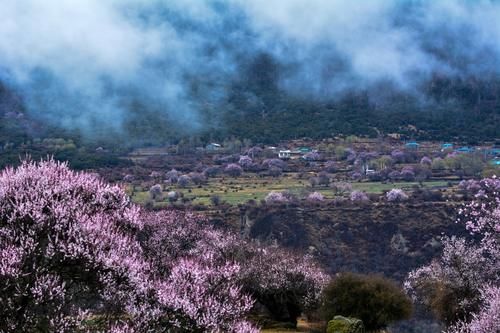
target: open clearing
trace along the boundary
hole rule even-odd
[[[309,191],[317,191],[322,193],[327,199],[331,199],[335,196],[331,188],[324,186],[311,188],[307,179],[299,179],[293,174],[288,174],[280,178],[244,177],[236,178],[226,177],[210,178],[204,185],[191,185],[185,188],[181,188],[177,186],[165,185],[164,192],[175,191],[182,192],[185,198],[192,199],[194,204],[210,205],[210,197],[215,195],[219,196],[222,202],[226,202],[233,205],[241,204],[250,200],[261,201],[270,191],[283,191],[287,190],[299,195]],[[400,188],[404,190],[410,190],[415,186],[419,186],[419,182],[398,182],[392,183],[370,182],[356,182],[351,183],[354,190],[360,190],[369,193],[381,193],[389,190],[393,188]],[[142,204],[146,202],[149,198],[149,193],[147,188],[140,186],[135,186],[133,192],[131,185],[128,192],[132,194],[133,201]],[[429,181],[423,182],[423,186],[427,188],[444,188],[448,186],[448,181]],[[168,204],[165,200],[157,203],[160,206]]]

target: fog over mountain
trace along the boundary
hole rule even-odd
[[[280,93],[315,101],[334,101],[351,92],[366,91],[371,99],[376,100],[388,89],[410,95],[424,103],[431,102],[424,87],[433,77],[447,77],[458,80],[473,77],[485,80],[496,80],[500,70],[500,1],[405,1],[369,0],[359,1],[337,0],[120,0],[0,0],[0,81],[22,97],[29,113],[53,124],[90,133],[97,131],[123,131],[124,123],[143,112],[157,115],[187,132],[200,130],[206,125],[205,112],[209,109],[217,126],[224,126],[224,121],[217,118],[217,110],[226,108],[231,88],[235,83],[244,81],[255,62],[267,62],[258,75],[276,81],[276,88]],[[260,97],[250,90],[246,99],[259,101]]]

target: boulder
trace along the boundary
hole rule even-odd
[[[361,320],[355,318],[351,318],[340,316],[336,316],[328,322],[327,333],[364,333],[365,331],[363,323]]]

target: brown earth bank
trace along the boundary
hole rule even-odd
[[[288,248],[315,255],[329,273],[348,271],[364,273],[380,273],[401,282],[410,270],[427,263],[441,252],[440,235],[456,235],[465,236],[467,233],[462,225],[455,223],[458,205],[447,202],[427,202],[425,203],[377,203],[356,205],[348,203],[340,206],[322,205],[299,205],[295,204],[281,205],[255,205],[225,206],[213,211],[204,212],[214,224],[221,226],[228,226],[234,230],[238,230],[244,235],[265,242],[275,242]]]

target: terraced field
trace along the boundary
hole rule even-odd
[[[185,198],[192,199],[194,204],[201,204],[210,205],[210,197],[215,195],[219,196],[222,201],[235,205],[244,203],[250,200],[261,201],[270,191],[282,191],[287,190],[300,196],[300,195],[312,190],[307,179],[298,179],[297,174],[288,174],[280,178],[264,178],[251,176],[236,178],[226,177],[212,178],[206,183],[202,185],[191,185],[185,188],[181,188],[177,186],[164,185],[164,192],[175,191],[182,192]],[[401,182],[391,183],[369,182],[353,182],[352,186],[354,190],[360,190],[369,193],[380,193],[395,188],[400,188],[406,190],[410,190],[415,186],[420,185],[416,182]],[[130,185],[129,191],[134,201],[141,204],[145,203],[149,198],[149,193],[146,187],[135,186],[133,191]],[[448,186],[448,182],[444,181],[429,181],[423,183],[423,186],[429,188],[444,188]],[[323,186],[314,188],[314,190],[322,193],[327,199],[331,199],[335,196],[331,188]],[[166,199],[156,203],[156,205],[168,205]]]

